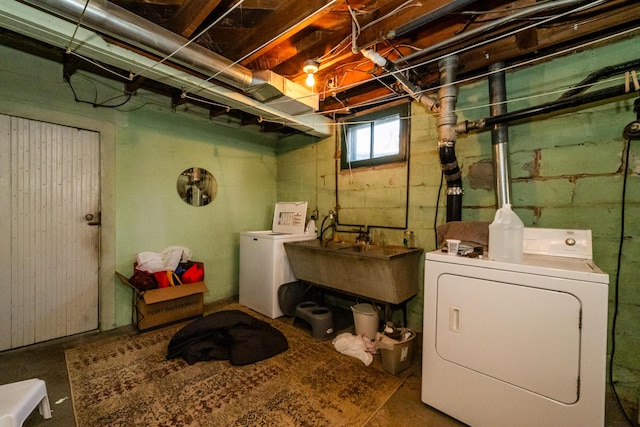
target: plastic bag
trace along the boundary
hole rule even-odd
[[[175,271],[181,261],[185,262],[191,259],[192,253],[187,247],[172,246],[167,248],[162,253],[148,252],[137,253],[135,259],[137,264],[136,267],[139,270],[146,271],[152,273],[163,271]]]
[[[369,366],[373,360],[373,356],[367,351],[368,347],[368,343],[364,340],[368,340],[368,339],[361,335],[355,335],[348,333],[342,333],[336,337],[333,341],[334,348],[339,352],[343,354],[358,358],[360,360],[367,366]],[[369,344],[371,343],[370,339]]]

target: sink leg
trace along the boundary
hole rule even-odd
[[[404,301],[401,305],[401,309],[403,313],[403,327],[405,327],[406,328],[408,324],[407,313],[407,303],[405,302]]]
[[[392,320],[392,311],[391,304],[389,303],[384,303],[384,322],[386,326],[386,323]],[[406,301],[404,302],[399,304],[400,309],[402,310],[403,316],[403,324],[402,326],[406,328],[408,323],[407,314],[407,303]]]
[[[391,320],[392,313],[391,308],[389,303],[384,303],[384,322],[385,324]]]

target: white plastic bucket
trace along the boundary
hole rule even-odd
[[[370,304],[362,304],[357,304],[351,307],[354,317],[355,331],[356,335],[364,334],[364,336],[372,340],[375,340],[379,324],[379,316],[377,310]]]

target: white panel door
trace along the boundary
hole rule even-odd
[[[96,329],[98,325],[99,193],[99,133],[21,118],[0,115],[0,202],[2,206],[2,219],[0,223],[0,238],[3,244],[0,262],[0,350],[18,347]]]

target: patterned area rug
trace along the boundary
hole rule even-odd
[[[289,350],[274,357],[246,366],[233,366],[227,361],[200,362],[190,366],[181,359],[166,361],[165,356],[169,340],[183,326],[176,326],[135,336],[111,338],[65,351],[77,425],[81,427],[154,426],[359,426],[364,424],[401,385],[401,380],[387,373],[365,365],[357,359],[338,353],[330,343],[315,340],[309,333],[282,322],[270,320],[235,303],[223,309],[241,309],[283,331],[289,343]]]

